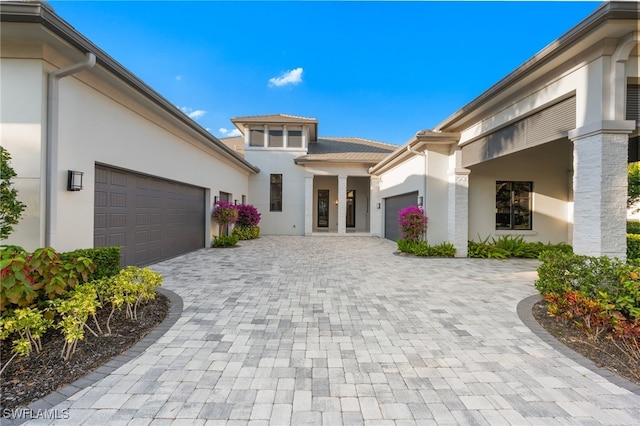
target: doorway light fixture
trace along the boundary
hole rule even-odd
[[[79,171],[68,170],[68,174],[67,189],[69,191],[79,191],[83,189],[83,172]]]

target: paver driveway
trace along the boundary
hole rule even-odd
[[[504,424],[640,424],[640,396],[613,384],[551,348],[519,320],[515,308],[520,300],[536,293],[533,284],[537,260],[420,259],[393,255],[395,244],[383,239],[359,237],[267,237],[242,243],[240,248],[203,250],[152,266],[165,276],[164,287],[177,293],[184,301],[184,311],[173,327],[144,353],[94,385],[74,395],[55,408],[67,412],[72,423],[109,424],[305,425]]]

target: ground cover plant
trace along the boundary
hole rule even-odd
[[[430,245],[425,241],[414,241],[399,239],[397,242],[398,250],[403,253],[411,254],[416,256],[433,257],[455,257],[456,250],[453,244],[446,242],[435,245]]]
[[[534,309],[534,315],[553,334],[600,365],[607,366],[622,376],[640,384],[640,268],[605,256],[601,257],[582,256],[555,250],[542,253],[540,258],[542,262],[538,269],[538,279],[535,283],[536,288],[544,297],[544,302]],[[546,316],[540,312],[543,306],[546,311]]]
[[[483,239],[479,237],[477,241],[470,240],[468,243],[468,257],[475,258],[489,258],[496,259],[519,258],[528,258],[535,259],[539,257],[542,252],[547,251],[573,252],[571,246],[563,243],[556,244],[537,242],[526,242],[522,236],[515,236],[505,235],[497,238],[493,237],[487,237]]]
[[[119,270],[119,249],[91,249],[70,253],[59,254],[50,248],[39,249],[30,254],[16,246],[4,246],[0,260],[2,282],[0,328],[1,352],[0,383],[2,387],[1,408],[15,408],[47,394],[59,386],[69,383],[132,345],[163,319],[168,308],[165,297],[155,303],[156,287],[161,286],[162,276],[148,269],[133,267]],[[105,269],[99,272],[90,257],[95,257]]]

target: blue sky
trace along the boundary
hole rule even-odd
[[[584,19],[599,6],[601,2],[434,2],[430,1],[386,2],[381,1],[299,2],[138,1],[50,1],[56,12],[95,44],[218,137],[230,136],[233,128],[230,117],[281,113],[318,118],[320,136],[356,136],[401,145],[419,130],[431,129]]]

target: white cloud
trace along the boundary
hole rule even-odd
[[[182,75],[178,75],[174,78],[179,81],[183,79],[183,76]]]
[[[223,127],[219,129],[219,132],[222,136],[227,137],[233,137],[240,136],[242,135],[240,131],[238,129],[234,129],[230,130],[226,128]]]
[[[180,110],[186,114],[191,118],[195,120],[200,118],[206,114],[206,110],[193,110],[192,108],[186,107],[179,107]]]
[[[268,83],[269,87],[279,87],[287,85],[296,85],[302,82],[303,68],[299,67],[292,70],[287,71],[280,75],[281,76],[271,78]]]

